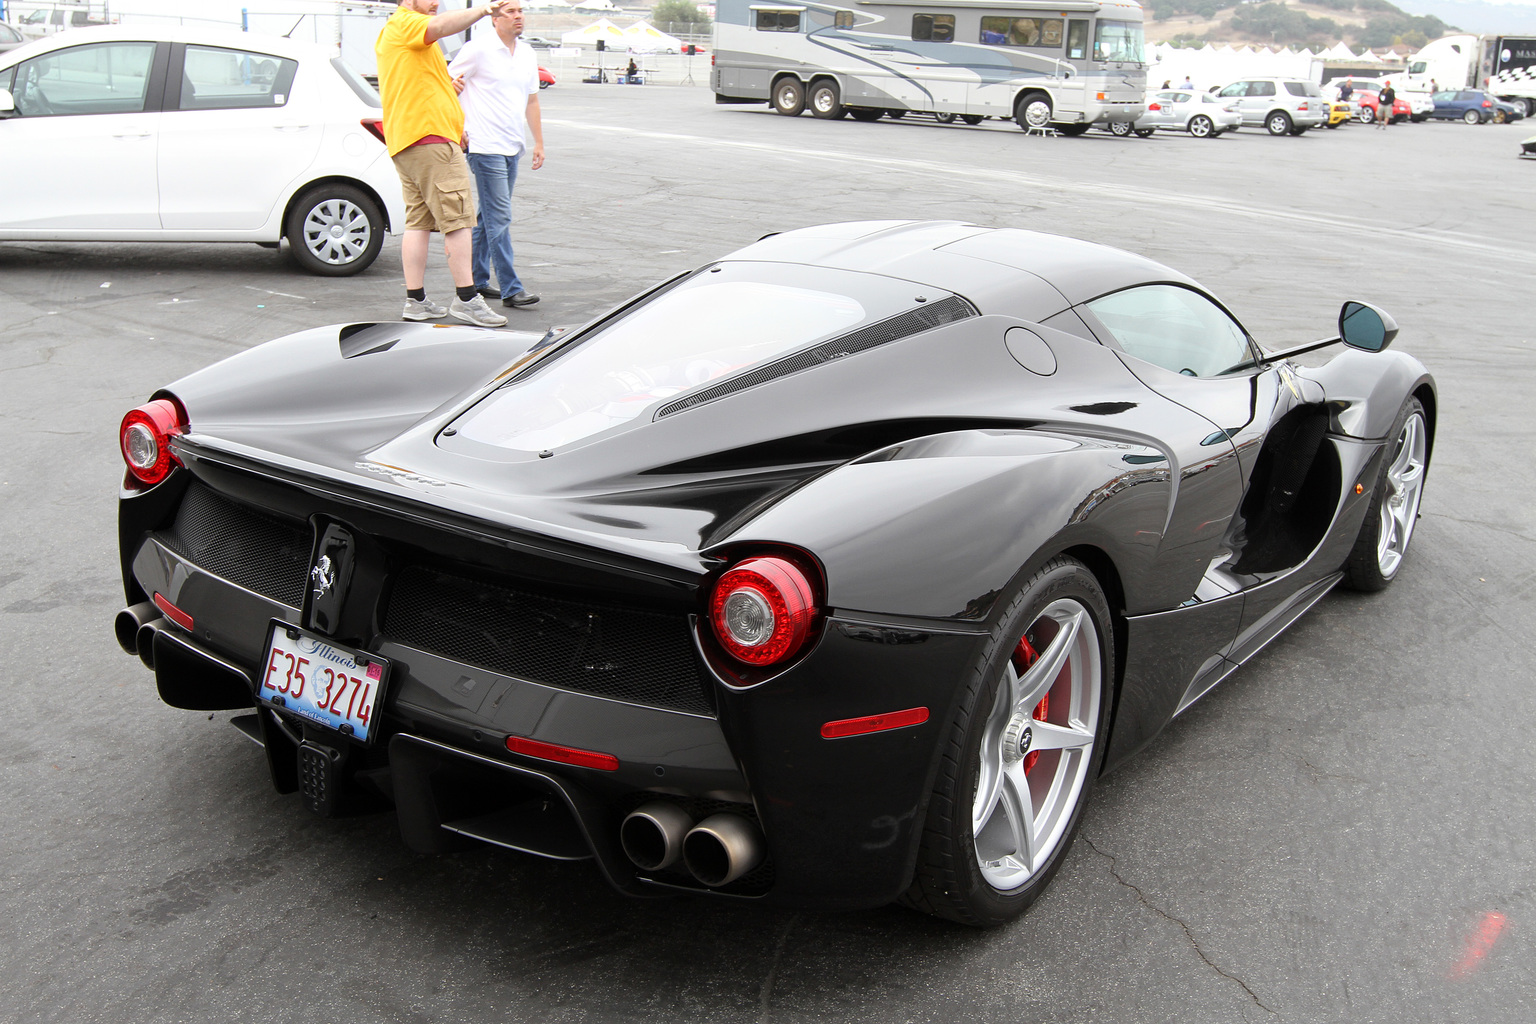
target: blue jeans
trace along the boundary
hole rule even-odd
[[[477,288],[488,288],[493,264],[503,299],[508,298],[524,290],[513,264],[514,255],[510,237],[511,215],[511,195],[516,181],[519,156],[471,153],[466,156],[478,190],[478,216],[472,235],[472,258],[474,283]]]

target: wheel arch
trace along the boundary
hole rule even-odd
[[[338,174],[325,176],[308,181],[296,188],[287,198],[279,224],[279,238],[286,237],[288,223],[300,199],[314,187],[328,185],[344,185],[356,188],[361,191],[372,200],[379,210],[384,222],[384,230],[386,234],[396,234],[402,226],[391,224],[389,206],[380,194],[363,179]]]

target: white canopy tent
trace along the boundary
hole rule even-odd
[[[623,30],[624,44],[630,49],[639,53],[668,52],[682,52],[683,42],[675,37],[661,31],[643,20],[629,26]]]
[[[615,25],[604,17],[582,28],[564,33],[561,37],[562,46],[583,46],[594,47],[599,39],[603,39],[608,47],[621,48],[625,45],[625,34]]]

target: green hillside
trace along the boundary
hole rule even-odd
[[[1246,2],[1233,6],[1225,0],[1143,0],[1149,21],[1146,27],[1148,41],[1170,41],[1180,45],[1201,45],[1207,42],[1239,42],[1314,47],[1330,45],[1342,41],[1355,47],[1418,47],[1456,29],[1434,16],[1412,16],[1385,0],[1327,0]]]

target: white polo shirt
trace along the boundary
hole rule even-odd
[[[538,93],[539,84],[537,60],[532,45],[519,40],[514,51],[509,51],[494,29],[480,32],[459,51],[447,68],[452,77],[464,75],[466,84],[459,98],[465,114],[465,133],[470,152],[513,156],[520,155],[526,147],[527,129],[526,114],[529,97]]]

